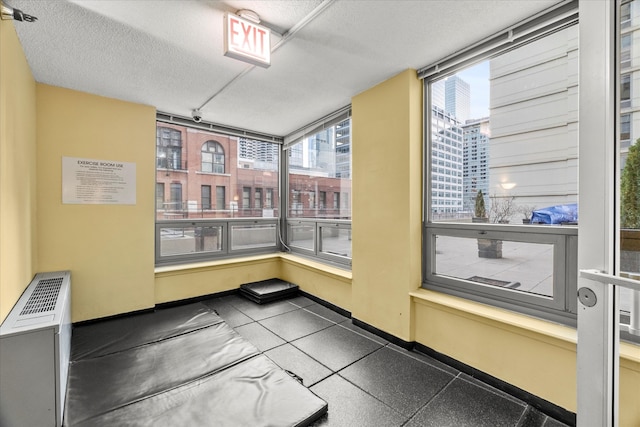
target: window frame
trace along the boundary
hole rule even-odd
[[[201,185],[201,210],[210,210],[212,209],[211,190],[212,185]],[[207,203],[204,203],[206,199]]]
[[[423,286],[429,289],[464,297],[512,310],[516,307],[521,311],[560,322],[573,324],[577,307],[577,239],[578,231],[576,227],[552,227],[529,225],[473,224],[439,223],[435,226],[431,225],[425,227],[425,248],[427,261],[424,266],[423,275]],[[553,263],[553,297],[548,297],[517,290],[481,284],[454,277],[432,273],[436,267],[437,258],[435,236],[459,237],[473,239],[477,238],[527,243],[550,244],[554,246]]]
[[[578,1],[566,1],[505,30],[418,71],[419,77],[423,78],[423,123],[424,159],[423,166],[423,270],[422,287],[569,325],[575,325],[577,308],[576,296],[577,278],[577,227],[563,226],[516,225],[457,223],[436,222],[432,210],[432,197],[446,197],[445,188],[435,188],[441,182],[432,183],[433,171],[443,172],[442,187],[454,186],[464,189],[463,178],[446,176],[446,158],[433,158],[433,151],[438,149],[436,141],[432,141],[432,120],[431,83],[485,61],[571,26],[578,24]],[[510,241],[552,244],[554,248],[553,261],[553,298],[546,297],[520,291],[482,284],[439,274],[435,270],[436,257],[435,236],[439,235],[457,237],[476,238],[480,234],[485,238],[505,239]],[[464,173],[464,155],[460,170]],[[463,155],[464,142],[459,154]],[[443,210],[451,210],[445,205]],[[537,30],[531,31],[534,26]]]
[[[185,182],[188,171],[180,170],[181,174],[171,175],[159,166],[159,162],[156,159],[156,175],[162,170],[162,177],[167,177],[167,181],[161,182],[156,181],[156,184],[164,184],[164,209],[156,209],[155,228],[155,265],[159,267],[197,262],[208,262],[222,259],[278,252],[283,248],[279,237],[280,217],[243,217],[233,216],[240,213],[237,198],[228,200],[234,189],[222,181],[215,186],[216,190],[215,210],[228,210],[223,218],[217,218],[214,211],[212,218],[200,218],[201,208],[198,212],[190,210],[186,200],[180,200],[181,214],[171,212],[171,203],[166,200],[171,197],[171,185],[180,185],[182,197],[186,197],[185,192],[191,188],[189,182]],[[263,143],[274,144],[278,147],[268,148],[282,158],[282,137],[256,133],[248,130],[230,127],[221,127],[211,123],[204,122],[196,123],[190,118],[158,112],[156,116],[156,127],[171,129],[181,133],[181,149],[185,150],[189,140],[184,138],[184,133],[191,129],[212,133],[211,138],[200,146],[200,155],[205,144],[212,141],[219,144],[224,154],[225,164],[225,172],[235,159],[225,157],[229,154],[224,145],[215,139],[217,135],[238,138],[238,145],[241,138]],[[220,250],[181,253],[161,256],[162,235],[161,230],[175,228],[176,232],[195,227],[220,227]],[[234,225],[250,225],[265,225],[273,228],[273,243],[247,246],[242,248],[232,249],[233,242],[230,233]],[[279,190],[283,171],[281,162],[273,162],[277,169],[273,171],[277,177],[277,185]],[[196,175],[214,173],[202,171],[202,165],[196,157],[195,163],[191,165]],[[187,237],[195,237],[196,230],[188,230]],[[200,183],[192,186],[201,189],[204,184]],[[279,201],[275,201],[274,209],[279,209]],[[228,179],[229,174],[225,173],[220,179]],[[156,193],[156,205],[161,200]],[[212,199],[210,208],[214,209]],[[185,159],[187,153],[181,153]],[[215,184],[211,184],[211,193]],[[193,250],[189,241],[189,250]],[[198,147],[191,147],[198,151]],[[156,185],[156,192],[160,186]],[[225,206],[218,206],[219,202]]]
[[[291,162],[297,151],[286,152],[297,144],[305,141],[306,137],[314,137],[314,144],[322,143],[319,139],[315,139],[317,133],[334,127],[334,137],[336,141],[335,153],[337,158],[339,153],[343,159],[346,154],[345,139],[349,137],[349,153],[351,157],[351,106],[349,105],[329,115],[286,137],[283,148],[282,161],[284,163],[282,176],[286,197],[281,195],[282,224],[283,236],[285,248],[292,253],[342,268],[350,269],[352,264],[352,258],[322,251],[321,237],[323,228],[332,227],[351,231],[352,220],[349,213],[349,219],[336,219],[308,216],[289,216],[293,214],[304,215],[305,211],[316,211],[324,215],[330,209],[327,205],[327,190],[318,191],[317,198],[315,192],[309,192],[305,198],[305,192],[298,188],[293,188],[290,184],[290,175],[295,168],[290,167]],[[292,241],[293,236],[292,227],[307,226],[312,230],[313,237],[311,247],[299,245]],[[349,196],[354,188],[351,186],[349,192],[340,191],[338,211],[350,210]],[[348,174],[336,167],[335,178],[351,180],[351,169]],[[342,124],[348,120],[349,134],[345,133]]]
[[[277,252],[279,249],[279,243],[277,238],[278,226],[278,218],[226,218],[222,219],[185,219],[156,221],[155,228],[155,266],[177,265],[191,262],[208,261],[219,259],[224,259],[250,255],[254,255]],[[221,241],[221,251],[197,252],[193,252],[170,255],[162,255],[161,246],[162,242],[161,235],[162,228],[169,228],[178,229],[193,227],[221,227],[222,232]],[[273,245],[238,249],[232,249],[233,243],[232,231],[234,226],[255,225],[273,225],[276,236],[274,240]]]
[[[293,234],[291,230],[292,227],[308,227],[312,233],[312,241],[311,248],[298,245],[290,239],[287,240],[287,246],[292,253],[315,259],[321,260],[340,267],[345,268],[345,266],[351,267],[353,258],[330,253],[323,251],[322,232],[322,228],[334,228],[342,230],[347,230],[351,233],[351,220],[329,220],[309,218],[291,218],[287,220],[287,236],[291,237]]]

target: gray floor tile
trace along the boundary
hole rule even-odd
[[[391,427],[403,425],[407,418],[358,388],[338,375],[333,375],[314,386],[310,389],[328,403],[329,413],[311,426],[317,427],[361,427],[378,426]]]
[[[547,416],[534,408],[528,406],[525,411],[521,418],[520,422],[518,423],[517,427],[543,427],[546,421]]]
[[[493,387],[469,375],[464,373],[460,373],[458,377],[464,380],[475,385],[500,396],[506,399],[511,400],[515,403],[519,404],[526,407],[526,403],[507,393]]]
[[[567,427],[567,424],[565,424],[559,421],[549,417],[547,417],[546,421],[543,425],[543,427]]]
[[[332,370],[337,371],[351,364],[383,346],[361,335],[359,335],[339,325],[334,326],[291,342],[294,346],[298,348]]]
[[[449,373],[455,376],[461,373],[456,369],[429,356],[414,350],[415,351],[408,351],[400,347],[393,344],[389,344],[388,347],[396,350],[402,352],[402,353],[428,364],[436,368],[440,369]]]
[[[270,350],[264,353],[267,356],[283,369],[290,371],[297,375],[303,379],[303,385],[309,387],[330,376],[333,372],[290,344],[286,344]]]
[[[232,328],[253,322],[254,320],[247,316],[237,309],[230,303],[220,298],[214,299],[203,301],[204,304],[211,308]]]
[[[300,309],[301,308],[285,300],[264,304],[258,304],[244,298],[238,297],[238,299],[233,302],[234,307],[253,319],[256,320],[261,320],[291,311]]]
[[[304,307],[304,309],[309,311],[324,318],[336,323],[340,323],[351,320],[350,319],[326,307],[319,304],[314,303],[314,304]]]
[[[355,325],[351,321],[347,321],[339,324],[340,326],[350,330],[360,335],[368,338],[382,345],[382,346],[386,345],[390,342],[379,336],[369,332]]]
[[[398,351],[384,347],[342,370],[339,374],[362,389],[406,416],[410,417],[454,379],[454,375],[403,354]]]
[[[279,337],[258,323],[255,322],[234,328],[238,333],[263,352],[286,343],[283,339]]]
[[[334,325],[334,323],[305,310],[300,309],[264,319],[260,321],[262,325],[287,341],[291,341],[311,334]]]
[[[314,301],[306,297],[302,296],[298,296],[296,297],[287,299],[287,301],[299,307],[305,307],[316,304]]]
[[[524,411],[525,407],[460,378],[456,378],[439,394],[416,414],[405,426],[410,427],[491,427],[511,427],[516,426]]]

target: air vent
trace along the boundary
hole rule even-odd
[[[69,271],[37,273],[0,326],[0,426],[62,426],[67,383],[72,329],[71,318],[71,279]]]
[[[46,279],[41,279],[36,286],[21,312],[20,315],[26,315],[39,313],[43,313],[55,310],[56,304],[64,277],[56,277],[58,278]]]

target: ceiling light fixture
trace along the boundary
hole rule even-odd
[[[23,13],[21,10],[13,8],[3,3],[0,6],[0,18],[4,20],[13,20],[20,21],[33,22],[37,20],[37,17]]]

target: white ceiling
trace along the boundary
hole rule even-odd
[[[201,106],[214,96],[202,109],[204,121],[283,136],[350,103],[353,96],[406,69],[426,66],[475,42],[555,4],[559,0],[370,0],[246,0],[181,0],[2,0],[7,4],[39,19],[34,23],[13,21],[36,81],[47,84],[153,106],[159,111],[189,117],[193,109]],[[223,55],[223,13],[246,9],[255,11],[265,25],[282,34],[301,24],[318,7],[320,13],[289,38],[272,55],[270,69],[254,67]],[[272,46],[282,39],[275,35]]]

